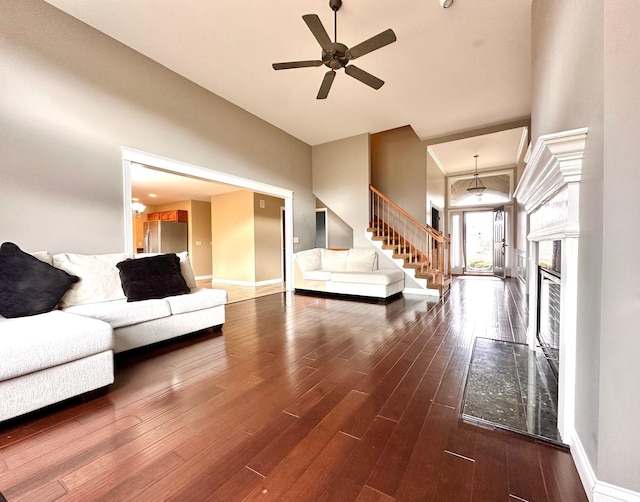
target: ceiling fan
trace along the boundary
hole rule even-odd
[[[275,70],[310,67],[318,67],[324,65],[331,69],[325,74],[316,99],[326,99],[336,74],[336,70],[343,68],[348,75],[375,89],[382,87],[384,81],[365,71],[349,63],[353,60],[396,41],[396,36],[392,29],[388,29],[351,48],[337,41],[337,12],[342,4],[342,0],[330,0],[329,4],[334,13],[334,41],[332,42],[317,14],[302,15],[303,19],[322,48],[322,55],[320,60],[316,60],[276,63],[272,65]]]

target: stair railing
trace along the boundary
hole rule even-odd
[[[450,235],[445,236],[439,231],[427,225],[423,224],[379,191],[370,185],[370,226],[376,236],[385,238],[385,244],[393,246],[396,257],[404,259],[406,267],[416,268],[416,277],[430,276],[433,282],[443,291],[449,286],[451,278]]]

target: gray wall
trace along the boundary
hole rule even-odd
[[[637,166],[637,141],[640,136],[640,43],[639,36],[640,2],[629,0],[606,2],[602,0],[533,0],[533,72],[532,141],[541,135],[585,126],[589,127],[583,163],[583,175],[580,192],[580,247],[579,251],[576,400],[576,430],[598,480],[640,492],[640,400],[636,389],[640,378],[640,366],[637,362],[640,346],[637,325],[640,312],[640,295],[638,257],[640,239],[629,223],[638,221],[640,214],[638,190],[640,175]]]
[[[636,0],[604,1],[604,165],[603,186],[602,305],[600,347],[600,391],[598,478],[640,492],[640,394],[638,387],[640,380],[640,329],[637,324],[640,319],[640,233],[637,228],[640,217],[640,170],[638,166],[638,149],[640,137],[640,2]]]
[[[311,192],[311,147],[207,91],[44,2],[33,0],[0,0],[0,57],[1,65],[0,93],[0,239],[13,241],[26,250],[71,251],[85,253],[115,252],[124,250],[123,193],[121,146],[126,146],[294,191],[294,231],[300,243],[296,248],[303,249],[313,245],[315,200]]]
[[[369,134],[364,134],[345,139],[314,146],[312,150],[313,168],[313,191],[316,196],[341,219],[353,229],[353,247],[367,247],[371,244],[365,239],[364,232],[368,226],[369,210],[370,152]]]

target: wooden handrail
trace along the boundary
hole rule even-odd
[[[384,241],[384,249],[393,249],[394,257],[404,259],[404,268],[411,268],[416,270],[416,277],[425,278],[434,282],[442,291],[450,285],[451,276],[450,236],[445,236],[442,232],[422,223],[370,184],[370,227],[374,239]]]
[[[371,185],[369,185],[370,191],[371,191],[380,197],[383,201],[387,203],[417,226],[426,232],[430,234],[440,242],[443,242],[445,238],[441,232],[437,230],[432,227],[423,224],[418,220],[374,187]]]

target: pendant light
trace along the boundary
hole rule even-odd
[[[479,197],[483,194],[486,188],[480,179],[478,173],[478,169],[477,164],[479,155],[474,155],[475,159],[475,173],[471,182],[466,190],[471,193]]]

